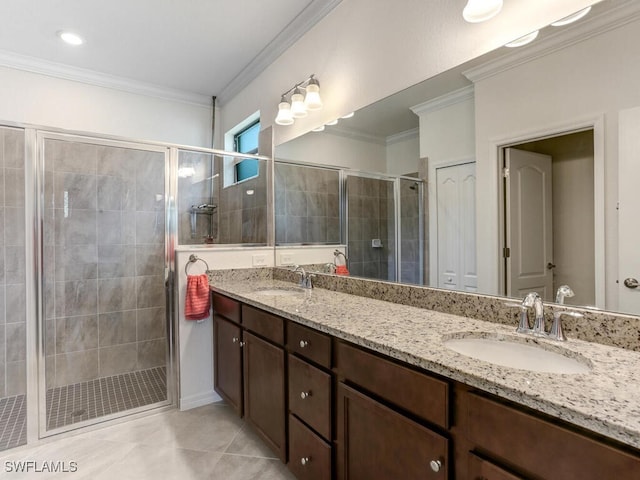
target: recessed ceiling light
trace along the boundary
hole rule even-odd
[[[526,45],[530,43],[537,38],[539,31],[535,31],[531,33],[530,33],[511,42],[506,44],[505,46],[511,48],[519,47],[522,46]]]
[[[59,31],[58,36],[67,44],[76,46],[81,45],[85,42],[78,34],[68,31]]]
[[[568,16],[561,19],[551,24],[553,26],[563,26],[577,21],[581,19],[587,15],[591,11],[591,6],[586,8]]]

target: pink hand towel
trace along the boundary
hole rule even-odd
[[[187,283],[185,307],[185,317],[189,320],[202,320],[209,317],[210,309],[210,294],[208,277],[205,273],[201,275],[187,275]]]

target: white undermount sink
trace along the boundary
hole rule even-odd
[[[466,356],[487,362],[511,368],[537,372],[567,374],[580,374],[589,373],[591,369],[589,361],[579,355],[559,347],[552,347],[555,351],[538,344],[521,342],[496,336],[488,337],[481,337],[472,334],[465,337],[444,339],[444,345],[451,350]]]
[[[271,289],[258,290],[254,293],[267,296],[283,296],[294,295],[304,293],[304,290],[300,288],[275,288]]]

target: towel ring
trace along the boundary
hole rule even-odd
[[[201,258],[200,258],[193,254],[192,253],[189,257],[188,261],[185,265],[185,274],[188,275],[188,266],[198,261],[200,261],[204,263],[206,267],[206,270],[210,270],[207,262]]]

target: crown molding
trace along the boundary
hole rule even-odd
[[[427,101],[409,108],[417,115],[421,115],[445,108],[467,100],[472,100],[474,97],[474,88],[472,84],[454,91]]]
[[[557,31],[529,45],[523,49],[514,49],[512,53],[505,54],[496,59],[462,72],[464,76],[474,83],[501,73],[554,52],[586,40],[634,21],[640,18],[640,3],[636,0],[627,0],[616,6],[600,14],[585,18],[575,24],[562,27],[558,27]]]
[[[419,127],[411,129],[391,135],[387,137],[385,142],[387,146],[414,138],[419,137]]]
[[[222,105],[230,100],[240,92],[281,55],[317,23],[336,7],[343,0],[312,0],[311,4],[306,8],[270,42],[234,79],[224,87],[217,97],[217,102]]]
[[[6,51],[0,50],[0,66],[87,84],[142,95],[206,107],[212,107],[212,97],[208,96],[160,86],[81,68],[68,66],[28,56],[21,55]]]

